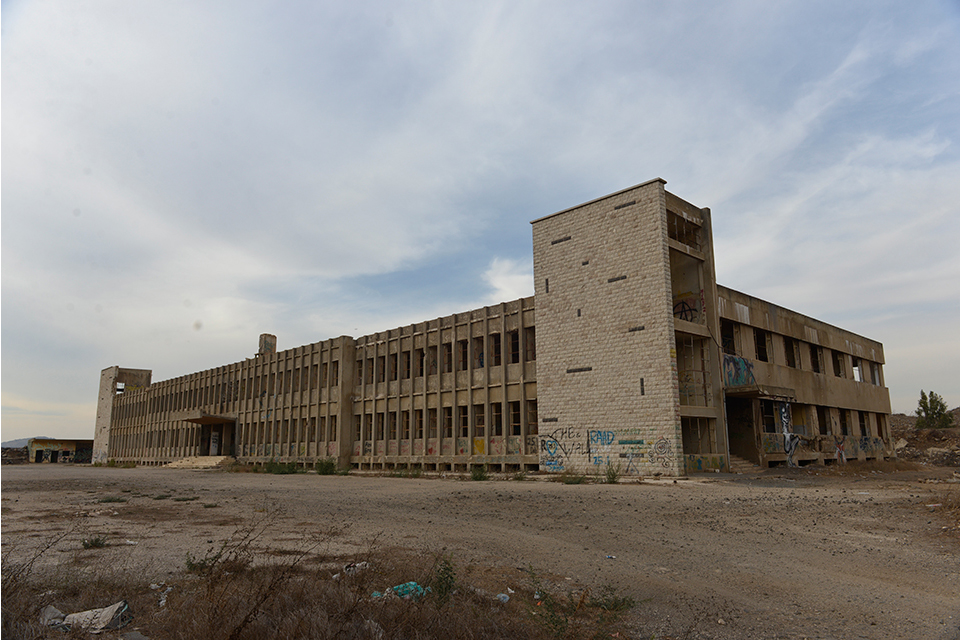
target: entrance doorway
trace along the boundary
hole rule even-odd
[[[743,398],[727,396],[725,400],[730,453],[759,465],[760,458],[755,427],[754,412],[754,400],[750,398]]]
[[[201,428],[200,449],[199,455],[204,456],[234,456],[234,434],[235,422],[220,422],[222,423],[203,424]]]

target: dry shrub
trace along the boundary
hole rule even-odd
[[[375,548],[350,559],[327,554],[327,544],[342,533],[339,529],[303,539],[281,556],[260,544],[262,534],[275,515],[265,512],[257,521],[244,527],[199,558],[191,558],[192,572],[183,564],[172,577],[152,568],[137,567],[130,548],[108,548],[115,555],[75,551],[72,561],[63,561],[48,571],[35,570],[29,554],[17,564],[4,555],[3,594],[3,638],[56,638],[89,637],[76,629],[68,634],[39,625],[39,611],[49,603],[68,614],[127,599],[134,617],[132,626],[150,638],[230,640],[303,639],[530,638],[588,638],[607,630],[626,600],[611,592],[559,591],[567,586],[520,584],[523,575],[498,567],[457,567],[449,557]],[[373,598],[373,592],[387,593],[390,587],[414,581],[429,589],[422,598],[407,600],[391,595]],[[495,597],[510,583],[516,588],[506,604]],[[39,558],[62,540],[66,533],[33,552]],[[161,589],[151,588],[150,577],[165,575],[166,583]],[[344,563],[364,561],[363,569],[345,572]],[[172,586],[161,607],[159,596]],[[555,592],[555,599],[543,594]]]

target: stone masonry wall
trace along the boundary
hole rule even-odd
[[[533,222],[535,288],[537,304],[538,389],[541,470],[557,472],[602,473],[609,464],[627,475],[683,474],[669,260],[664,182],[655,180]]]

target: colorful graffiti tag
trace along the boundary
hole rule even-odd
[[[727,354],[723,354],[723,376],[725,387],[757,386],[753,371],[753,363],[745,358]]]

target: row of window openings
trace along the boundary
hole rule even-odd
[[[401,411],[399,415],[395,412],[359,415],[354,416],[355,426],[354,430],[355,440],[402,440],[430,438],[437,438],[442,431],[444,438],[453,438],[456,427],[456,437],[470,437],[470,414],[468,405],[424,410]],[[508,435],[522,436],[521,419],[521,402],[508,402]],[[490,437],[504,436],[503,408],[501,404],[490,404]],[[473,437],[486,437],[485,404],[473,405]],[[527,419],[528,435],[535,435],[538,431],[537,406],[535,400],[527,400]],[[454,423],[454,408],[457,418]]]
[[[459,340],[455,343],[450,343],[407,351],[377,357],[375,363],[373,358],[361,359],[357,361],[357,384],[373,384],[375,376],[377,383],[440,373],[452,373],[456,364],[456,371],[467,371],[472,363],[473,370],[483,368],[488,362],[490,366],[501,366],[504,355],[510,364],[521,363],[521,347],[519,331],[507,332],[507,351],[503,353],[501,335],[497,333],[489,335],[488,346],[489,357],[485,358],[484,337]],[[523,358],[527,361],[536,361],[535,328],[529,327],[524,330],[525,353]],[[456,347],[456,363],[453,356]]]
[[[788,336],[782,336],[784,345],[784,361],[789,368],[801,369],[801,351],[803,343],[808,345],[812,372],[826,374],[822,347],[812,343],[806,343]],[[852,355],[852,378],[858,382],[870,382],[875,385],[880,385],[880,364],[864,360]],[[765,362],[771,362],[772,334],[765,330],[753,328],[756,359]],[[726,320],[721,320],[721,345],[724,353],[731,355],[739,355],[737,352],[734,323]],[[834,350],[831,357],[833,372],[836,377],[846,378],[844,353]],[[869,371],[869,380],[865,377]]]
[[[337,415],[331,415],[328,422],[326,416],[314,417],[299,419],[286,419],[252,425],[246,425],[241,428],[242,436],[239,442],[248,444],[261,443],[307,443],[323,441],[334,442],[338,440],[337,427]]]
[[[121,404],[118,415],[121,420],[153,413],[178,410],[186,408],[229,402],[242,398],[250,399],[264,395],[273,396],[276,390],[288,395],[293,390],[303,392],[327,387],[339,385],[339,361],[328,363],[314,364],[308,368],[298,368],[256,376],[240,381],[226,381],[221,383],[159,395],[153,398]],[[117,384],[117,393],[122,394],[126,385],[122,383]]]
[[[839,420],[839,436],[867,436],[871,435],[868,424],[868,412],[843,409],[837,409]],[[781,428],[774,401],[770,400],[761,400],[760,405],[763,431],[769,433],[778,433]],[[828,414],[828,408],[817,405],[816,409],[820,435],[825,436],[833,435]],[[876,420],[877,430],[880,437],[886,439],[884,417],[880,414],[876,414]],[[802,425],[794,424],[795,432],[802,433]],[[856,422],[851,416],[854,412],[856,416]]]

